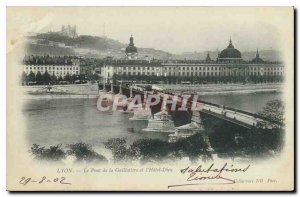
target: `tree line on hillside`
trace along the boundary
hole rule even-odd
[[[122,48],[127,46],[119,42],[108,38],[102,37],[93,36],[85,35],[81,35],[77,37],[73,38],[68,36],[63,35],[57,32],[51,32],[47,33],[43,33],[31,37],[37,39],[42,39],[55,42],[63,43],[67,46],[77,46],[83,48],[88,48],[97,50],[101,50],[114,49],[119,51],[121,47]]]

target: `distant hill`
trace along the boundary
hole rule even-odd
[[[68,56],[72,55],[76,55],[75,51],[73,49],[60,47],[58,46],[53,46],[41,45],[29,43],[27,43],[26,51],[27,55],[32,55],[30,54],[39,55],[50,55],[61,56],[65,55]]]
[[[34,34],[31,33],[28,37],[26,52],[27,54],[48,55],[80,55],[90,57],[95,57],[100,58],[110,56],[118,58],[123,58],[126,53],[124,51],[127,45],[118,41],[105,37],[92,36],[86,35],[81,35],[75,38],[68,37],[61,34],[57,32],[50,32],[46,33]],[[200,52],[187,52],[179,54],[172,54],[164,51],[151,48],[138,48],[139,58],[150,58],[166,60],[169,59],[180,59],[201,60],[205,59],[208,51]],[[271,50],[263,50],[259,52],[261,58],[267,61],[280,61],[281,57],[279,51]],[[256,51],[248,51],[246,52],[242,52],[242,56],[244,60],[250,60],[255,57]],[[210,57],[215,60],[217,57],[218,51],[210,51]]]
[[[91,36],[87,35],[82,35],[75,38],[68,37],[56,32],[47,32],[49,33],[44,33],[28,36],[27,53],[30,54],[40,54],[58,55],[56,54],[65,55],[76,54],[88,56],[100,57],[113,56],[119,58],[124,57],[125,52],[124,51],[127,46],[128,45],[106,37]],[[140,58],[146,56],[157,59],[165,59],[169,58],[171,54],[163,51],[149,48],[138,48]]]
[[[126,45],[112,39],[111,39],[104,37],[91,36],[87,35],[82,35],[75,38],[68,37],[56,32],[48,32],[50,33],[45,33],[34,35],[36,36],[32,36],[29,38],[36,39],[41,39],[50,41],[54,42],[63,43],[67,46],[71,46],[75,47],[92,49],[99,50],[116,49],[120,49],[126,46]]]

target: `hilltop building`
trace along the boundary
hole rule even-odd
[[[76,30],[76,25],[75,25],[72,27],[69,25],[66,26],[62,25],[61,30],[62,31],[58,32],[65,36],[72,37],[70,38],[74,38],[78,37]]]

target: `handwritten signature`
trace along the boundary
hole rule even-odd
[[[188,176],[186,180],[186,181],[190,183],[175,185],[169,185],[168,188],[175,187],[191,185],[213,184],[233,184],[235,183],[234,179],[229,178],[224,176],[222,172],[231,173],[243,173],[247,172],[250,167],[250,164],[245,167],[241,168],[237,168],[232,165],[228,165],[226,162],[222,167],[219,168],[215,167],[215,166],[214,162],[208,167],[204,167],[200,165],[195,168],[189,166],[180,170],[181,175],[182,174],[186,174]],[[212,181],[210,180],[222,180],[222,182]]]
[[[24,186],[29,184],[30,183],[44,184],[45,183],[53,183],[64,184],[71,185],[71,183],[67,182],[66,181],[66,177],[46,178],[48,177],[44,176],[43,177],[36,179],[34,179],[30,177],[21,177],[19,181],[19,184],[24,185]]]

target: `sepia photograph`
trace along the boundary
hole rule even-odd
[[[6,47],[7,115],[7,190],[12,191],[294,191],[294,7],[7,7]]]

